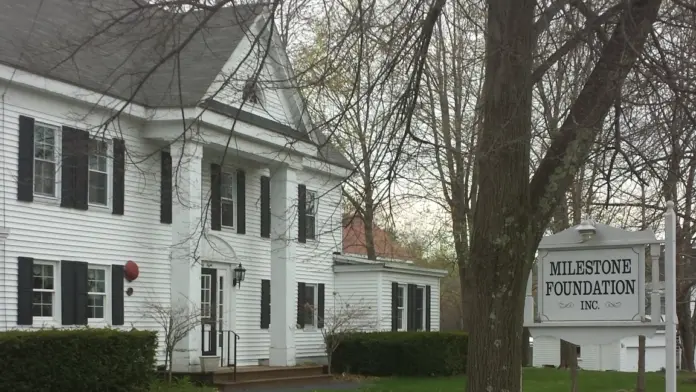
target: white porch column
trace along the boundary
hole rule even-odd
[[[170,148],[172,163],[172,236],[171,267],[171,308],[175,317],[182,312],[200,311],[200,289],[201,267],[194,257],[197,242],[201,234],[202,190],[201,191],[203,147],[189,140],[185,142],[174,142]],[[175,351],[172,365],[174,370],[183,371],[193,370],[190,365],[198,365],[201,352],[201,327],[199,326],[188,334],[177,346]]]
[[[295,304],[296,292],[295,267],[296,236],[297,226],[293,224],[296,220],[297,183],[295,170],[287,165],[281,165],[271,170],[271,297],[270,349],[269,358],[269,366],[294,366],[296,362],[295,351],[296,308]]]

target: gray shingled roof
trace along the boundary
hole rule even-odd
[[[147,6],[138,7],[135,0],[3,0],[0,9],[0,62],[44,76],[70,83],[116,97],[128,99],[135,93],[134,102],[151,107],[163,107],[196,106],[250,26],[263,9],[263,4],[241,5],[226,7],[214,14],[184,47],[178,60],[181,77],[177,77],[177,61],[175,56],[165,59],[172,49],[189,37],[205,18],[210,16],[208,12],[200,11],[184,14],[176,14]],[[158,63],[163,63],[153,71]]]
[[[225,7],[213,14],[203,11],[178,14],[153,7],[143,0],[0,0],[0,62],[39,75],[66,82],[111,96],[129,100],[148,107],[167,107],[198,106],[207,90],[248,30],[251,24],[263,10],[266,3],[242,4],[238,3],[233,7]],[[321,139],[320,154],[326,161],[351,169],[351,165],[346,158],[330,146],[325,145],[325,137],[318,132]],[[307,139],[306,131],[294,130],[296,139]],[[166,57],[171,53],[179,53],[179,56]],[[173,50],[181,45],[183,49]]]

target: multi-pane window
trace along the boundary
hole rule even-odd
[[[108,201],[108,143],[100,140],[90,140],[89,153],[89,204],[107,205]]]
[[[307,191],[306,196],[306,239],[316,239],[316,221],[317,205],[316,192],[312,191]]]
[[[420,331],[425,330],[425,287],[417,287],[415,295],[415,302],[416,326],[415,324],[416,330]]]
[[[56,192],[56,181],[57,155],[57,128],[43,124],[36,123],[34,127],[34,194],[54,197]]]
[[[397,330],[402,331],[406,330],[406,324],[404,316],[406,313],[406,287],[399,285],[397,292]]]
[[[55,270],[53,265],[49,264],[41,264],[35,262],[32,269],[33,281],[32,314],[35,317],[53,317],[53,313],[55,290]]]
[[[209,274],[202,274],[201,277],[201,318],[210,318],[212,314],[212,308],[211,310],[212,302],[212,292],[211,294],[212,286],[212,276]]]
[[[234,227],[234,207],[235,183],[235,176],[231,173],[222,173],[221,186],[221,222],[222,226],[230,227]]]
[[[304,307],[305,314],[304,323],[305,327],[312,327],[317,325],[317,306],[318,308],[317,299],[317,285],[311,284],[306,284],[304,291],[304,298],[305,302]]]
[[[106,270],[102,268],[89,268],[88,271],[88,318],[93,319],[104,319],[106,302]]]

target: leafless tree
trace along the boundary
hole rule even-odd
[[[602,46],[591,72],[578,96],[570,106],[569,114],[561,124],[529,180],[532,133],[532,91],[535,80],[534,53],[536,47],[535,20],[536,1],[500,1],[489,3],[487,20],[486,67],[482,106],[483,118],[477,153],[479,162],[478,193],[473,225],[471,271],[478,296],[474,302],[468,368],[470,390],[519,390],[521,353],[522,315],[525,282],[531,267],[535,250],[562,198],[573,182],[576,174],[587,158],[609,110],[620,95],[620,87],[637,60],[657,18],[661,0],[635,1],[628,7],[621,3],[614,30]],[[551,56],[537,67],[556,61]]]
[[[173,369],[173,357],[179,343],[185,339],[192,330],[201,326],[201,319],[202,315],[201,310],[192,304],[188,305],[181,304],[181,303],[169,306],[157,303],[147,303],[145,316],[155,322],[162,332],[162,338],[164,345],[165,362],[164,365],[167,372],[168,381],[171,382]]]
[[[329,372],[331,372],[332,362],[333,355],[344,340],[345,334],[356,332],[368,332],[376,330],[379,320],[373,315],[377,311],[362,299],[357,301],[343,301],[339,298],[329,312],[322,320],[323,327],[321,330],[327,356]],[[334,297],[339,296],[334,292]]]

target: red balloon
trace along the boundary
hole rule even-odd
[[[130,282],[136,279],[139,275],[139,268],[137,264],[131,260],[129,260],[125,265],[124,270],[124,274],[126,279]]]

